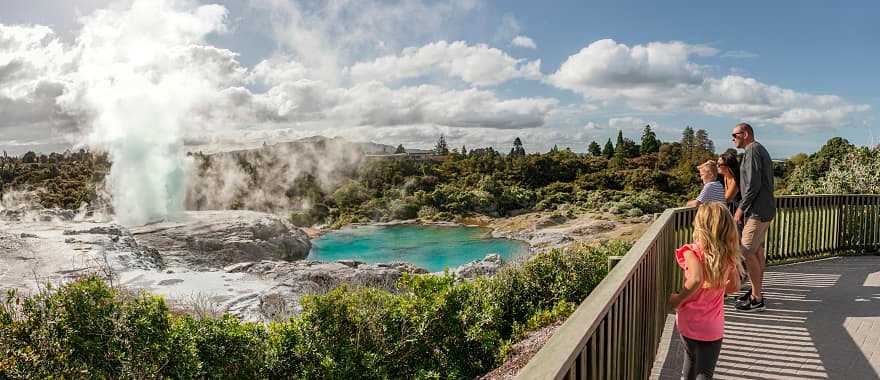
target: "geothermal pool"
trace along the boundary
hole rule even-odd
[[[474,260],[481,260],[488,254],[497,253],[506,261],[528,253],[528,244],[514,240],[493,238],[488,229],[473,227],[448,226],[398,225],[396,226],[362,226],[330,232],[312,241],[312,247],[307,259],[327,262],[346,259],[356,260],[371,264],[397,262],[407,262],[430,271],[435,272],[469,263]]]

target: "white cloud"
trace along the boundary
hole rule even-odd
[[[306,67],[289,56],[279,55],[262,61],[255,66],[252,73],[252,77],[268,85],[276,85],[281,83],[295,81],[306,78],[308,74]]]
[[[391,89],[378,82],[361,83],[349,88],[335,88],[323,82],[304,79],[275,86],[265,93],[255,95],[251,106],[256,118],[278,122],[311,122],[324,125],[331,124],[340,127],[369,126],[398,126],[426,124],[460,127],[478,127],[508,129],[536,127],[542,126],[549,114],[557,104],[556,99],[542,98],[524,98],[505,100],[498,99],[493,92],[475,89],[452,90],[437,86],[423,85]]]
[[[22,139],[29,140],[33,138],[47,139],[51,137],[47,130],[51,128],[59,132],[70,131],[76,124],[77,118],[57,105],[55,99],[65,91],[66,81],[63,76],[72,58],[50,28],[43,26],[9,26],[0,24],[0,134],[11,139]]]
[[[660,126],[654,121],[647,120],[640,117],[630,116],[621,116],[619,117],[612,117],[608,119],[606,123],[588,122],[583,128],[589,132],[602,134],[615,133],[618,131],[622,131],[624,135],[633,138],[639,137],[644,130],[645,125],[650,125],[652,129],[655,133],[679,133],[679,131],[668,129]]]
[[[313,78],[335,84],[340,82],[343,68],[356,61],[394,52],[424,38],[434,39],[438,33],[474,10],[482,7],[482,0],[444,0],[433,2],[417,0],[401,0],[391,1],[369,0],[334,2],[297,2],[285,0],[253,0],[250,4],[259,10],[265,10],[269,15],[273,32],[282,49],[281,53],[288,54],[313,72]]]
[[[501,23],[496,31],[494,39],[497,42],[505,42],[510,40],[521,32],[522,28],[516,18],[513,14],[507,13],[502,16]]]
[[[662,43],[654,42],[647,45],[636,45],[631,48],[608,38],[594,42],[577,53],[567,58],[558,71],[549,77],[549,81],[558,86],[588,95],[596,93],[604,95],[612,95],[616,92],[632,88],[659,88],[681,84],[690,85],[701,83],[705,75],[703,66],[688,62],[687,58],[691,55],[715,55],[715,50],[706,46],[690,45],[679,42]]]
[[[642,131],[644,128],[644,126],[650,124],[650,123],[641,118],[629,116],[613,118],[609,118],[608,124],[611,128],[616,130],[633,131]]]
[[[803,132],[823,128],[835,128],[851,123],[853,117],[870,109],[868,105],[854,105],[835,95],[813,95],[762,83],[754,79],[737,75],[729,75],[719,78],[712,76],[706,67],[690,61],[691,57],[711,56],[718,53],[716,49],[700,45],[690,45],[679,42],[662,43],[658,42],[630,47],[611,40],[600,40],[591,44],[566,60],[557,72],[548,77],[548,81],[558,87],[575,91],[590,99],[621,102],[637,110],[658,110],[695,111],[714,116],[726,116],[762,123],[779,124],[789,130]]]
[[[496,48],[492,48],[484,44],[469,45],[463,41],[451,42],[439,41],[417,48],[407,48],[399,55],[381,57],[371,62],[358,62],[350,68],[351,78],[356,82],[375,80],[386,82],[398,81],[402,79],[419,77],[438,72],[444,75],[458,78],[468,83],[480,86],[496,85],[517,78],[540,79],[540,60],[528,62],[521,59],[516,59]]]
[[[534,41],[530,38],[526,36],[520,35],[516,35],[511,42],[512,45],[524,48],[534,49],[538,48]]]
[[[733,51],[727,51],[720,55],[721,58],[744,59],[752,59],[760,57],[758,54],[746,51],[740,50],[735,50]]]

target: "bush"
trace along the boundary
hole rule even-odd
[[[228,315],[217,319],[170,315],[162,299],[144,294],[129,295],[110,288],[98,277],[89,277],[31,298],[7,297],[0,309],[0,378],[47,377],[153,378],[473,378],[493,369],[502,359],[510,343],[529,331],[568,316],[606,274],[607,256],[623,254],[629,247],[626,243],[613,242],[596,247],[579,246],[540,253],[520,265],[507,267],[494,276],[461,282],[450,274],[403,276],[395,293],[379,289],[339,287],[323,295],[304,297],[302,313],[285,322],[268,325],[242,322]]]
[[[219,379],[218,378],[238,379],[253,377],[261,372],[265,364],[268,345],[267,332],[261,325],[242,322],[228,314],[218,319],[209,318],[198,320],[188,316],[183,317],[176,325],[182,335],[187,336],[190,344],[195,347],[201,367],[198,377]]]
[[[512,185],[504,188],[498,199],[498,204],[499,210],[505,212],[518,209],[524,209],[532,207],[535,203],[535,193],[528,189],[516,185]]]
[[[95,377],[118,377],[145,378],[165,374],[192,377],[198,365],[191,350],[179,349],[182,338],[172,327],[172,319],[162,298],[144,294],[132,295],[121,294],[96,277],[88,277],[53,291],[42,292],[31,298],[22,299],[11,293],[7,298],[0,312],[2,327],[0,342],[5,360],[0,368],[0,377],[24,378],[29,377],[81,377],[84,372]]]
[[[314,224],[308,212],[309,211],[295,211],[291,213],[289,220],[292,224],[298,227],[308,227]]]
[[[393,201],[390,206],[389,212],[392,219],[404,220],[417,218],[419,211],[419,206],[416,204],[403,201]]]
[[[371,198],[365,187],[357,181],[350,181],[345,184],[333,192],[332,196],[331,196],[337,207],[345,210],[354,209]]]

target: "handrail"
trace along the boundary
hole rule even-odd
[[[585,345],[585,341],[596,329],[611,305],[607,300],[616,298],[634,273],[634,268],[643,260],[645,255],[638,252],[647,252],[647,247],[654,244],[661,231],[673,215],[673,209],[667,209],[649,228],[638,241],[617,264],[556,332],[545,346],[547,350],[541,349],[531,360],[537,362],[542,362],[544,358],[556,360],[564,358],[565,363],[570,363],[575,359],[578,352],[577,348]],[[533,366],[533,368],[527,367],[519,374],[531,379],[543,379],[558,378],[565,375],[565,367]],[[586,325],[586,334],[581,333]]]
[[[674,248],[690,240],[691,226],[696,208],[675,208],[665,210],[602,281],[562,325],[544,346],[516,376],[520,379],[634,379],[648,378],[664,326],[667,312],[665,305],[667,297],[680,286],[682,275],[671,254]],[[823,195],[813,196],[782,196],[776,198],[778,214],[771,224],[767,242],[768,260],[787,261],[839,254],[843,250],[875,251],[880,249],[880,195]]]

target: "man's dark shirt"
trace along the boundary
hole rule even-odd
[[[740,191],[743,196],[739,206],[743,213],[744,218],[754,217],[764,222],[768,222],[774,218],[776,213],[776,206],[773,194],[774,183],[772,162],[769,153],[759,142],[753,142],[746,147],[740,169]]]

